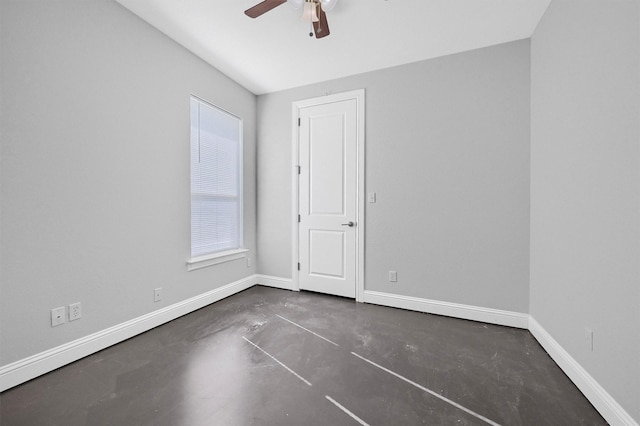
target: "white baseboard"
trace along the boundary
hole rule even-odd
[[[125,340],[258,284],[271,287],[289,290],[295,290],[291,279],[263,275],[254,275],[104,330],[7,365],[0,367],[0,391],[3,391]],[[528,329],[554,360],[608,422],[615,426],[640,426],[583,367],[568,354],[535,319],[527,314],[391,294],[372,291],[364,291],[363,302],[368,303],[514,327]]]
[[[380,292],[365,290],[363,300],[364,302],[422,312],[453,317],[518,328],[528,329],[528,314],[460,304],[412,297]]]
[[[257,275],[257,283],[260,285],[276,288],[295,291],[299,289],[294,288],[293,281],[292,279],[265,275]]]
[[[3,391],[101,350],[118,343],[215,302],[251,287],[257,284],[257,275],[248,277],[194,297],[98,332],[7,365],[0,367],[0,391]]]
[[[519,328],[528,329],[551,357],[587,398],[611,426],[640,426],[594,378],[558,343],[551,336],[534,318],[527,314],[513,312],[418,298],[365,290],[363,302],[429,313],[454,317]]]
[[[609,424],[613,426],[638,426],[638,424],[615,400],[558,342],[530,315],[529,322],[529,330],[556,363],[588,399]]]

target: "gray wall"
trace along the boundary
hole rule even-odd
[[[378,203],[366,206],[366,287],[371,290],[522,312],[528,311],[635,419],[639,420],[640,346],[640,171],[640,7],[637,0],[618,0],[614,2],[554,0],[530,42],[516,42],[262,96],[258,99],[112,1],[2,1],[1,27],[0,281],[0,366],[205,292],[255,273],[241,260],[188,273],[184,263],[189,254],[189,94],[195,94],[245,118],[245,239],[252,258],[256,258],[256,106],[260,141],[257,164],[259,181],[258,222],[259,273],[291,277],[291,129],[291,101],[361,88],[366,88],[367,191],[377,191]],[[83,319],[51,329],[49,309],[78,301],[83,302]],[[585,349],[583,333],[585,326],[594,330],[594,353]],[[152,303],[152,288],[164,288],[164,301]],[[399,271],[399,283],[386,283],[388,269]]]
[[[581,1],[554,0],[532,38],[531,257],[531,314],[573,358],[579,362],[636,420],[640,422],[640,361],[640,170],[640,2],[633,0],[601,1]],[[584,327],[594,331],[594,351],[588,350],[584,342]]]
[[[528,312],[529,248],[529,172],[530,60],[529,40],[524,40],[258,97],[258,223],[259,273],[291,278],[291,101],[362,88],[366,89],[366,191],[377,193],[377,203],[366,205],[366,289],[519,312]],[[388,270],[398,270],[398,283],[387,283]]]
[[[239,86],[113,1],[2,1],[1,44],[2,75],[1,229],[1,366],[205,292],[256,273],[241,260],[191,272],[185,271],[190,244],[189,147],[189,94],[195,94],[244,118],[245,156],[245,238],[251,257],[255,257],[255,96]],[[79,301],[83,307],[83,319],[54,328],[50,326],[50,309]],[[164,287],[163,302],[153,303],[154,287]]]

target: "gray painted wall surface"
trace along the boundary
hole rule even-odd
[[[255,257],[255,96],[235,83],[114,2],[110,1],[2,1],[1,31],[2,89],[1,250],[1,366],[203,293],[255,273],[243,260],[187,273],[185,263],[190,251],[189,140],[189,95],[193,93],[244,118],[245,190],[245,239],[251,257]],[[54,328],[50,326],[50,309],[80,301],[83,306],[83,319]],[[153,288],[163,287],[163,302],[153,303]]]
[[[640,422],[640,262],[640,22],[640,2],[632,0],[602,1],[556,1],[552,2],[532,39],[532,114],[531,259],[531,314],[636,420]],[[583,336],[585,326],[594,331],[594,351],[587,350]]]
[[[258,97],[258,221],[259,273],[291,278],[291,101],[362,88],[366,90],[366,191],[377,193],[377,203],[366,205],[366,288],[370,290],[528,313],[529,247],[529,172],[530,60],[529,40],[524,40]],[[398,270],[398,283],[387,283],[388,270]]]

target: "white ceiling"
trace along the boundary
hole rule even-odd
[[[323,39],[309,38],[310,24],[300,21],[301,11],[284,4],[255,19],[248,18],[243,12],[262,0],[116,0],[122,5],[254,93],[262,94],[360,73],[526,38],[530,37],[551,0],[339,0],[335,8],[327,14],[331,34]]]

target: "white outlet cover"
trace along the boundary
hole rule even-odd
[[[72,304],[69,305],[69,321],[73,321],[81,318],[82,314],[81,305],[80,301],[76,303]]]
[[[51,310],[51,323],[52,327],[54,327],[62,324],[66,322],[66,311],[65,307],[60,307]]]
[[[594,347],[593,346],[593,332],[590,328],[585,328],[584,330],[585,344],[587,350],[591,352],[593,352]]]

